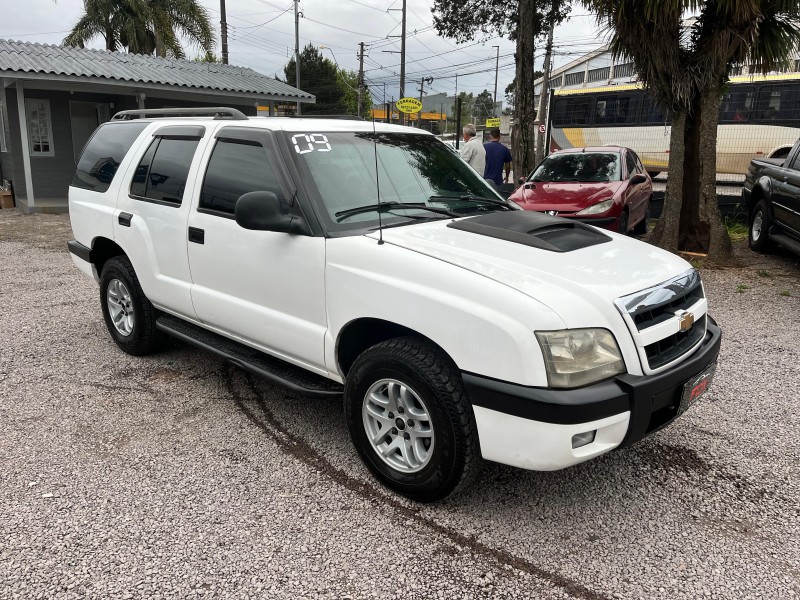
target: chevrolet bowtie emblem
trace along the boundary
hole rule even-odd
[[[692,327],[694,323],[694,315],[690,312],[685,311],[679,315],[679,332],[685,332],[689,331]]]

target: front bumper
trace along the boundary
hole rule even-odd
[[[654,375],[642,376],[623,374],[612,379],[578,389],[564,390],[530,387],[494,380],[463,372],[463,380],[473,406],[484,458],[495,461],[536,470],[552,470],[567,467],[621,446],[627,446],[672,422],[681,412],[681,398],[684,385],[717,361],[721,342],[721,330],[709,316],[706,336],[698,349],[688,358],[675,367]],[[572,435],[596,430],[595,442],[572,449]]]

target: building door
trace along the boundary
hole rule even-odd
[[[98,103],[90,102],[70,101],[70,110],[72,141],[74,156],[74,160],[76,164],[87,141],[100,123],[98,115]]]

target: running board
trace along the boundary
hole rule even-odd
[[[800,242],[789,236],[784,234],[778,233],[774,234],[770,233],[769,235],[769,239],[774,242],[778,244],[799,255],[800,255]]]
[[[210,352],[247,371],[260,376],[272,382],[283,386],[296,393],[312,397],[331,397],[343,395],[343,388],[341,384],[240,343],[215,333],[171,315],[162,315],[156,321],[156,328],[191,345]]]

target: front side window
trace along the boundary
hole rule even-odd
[[[529,180],[540,182],[604,182],[621,180],[621,171],[620,156],[615,153],[566,153],[549,155],[530,176]]]
[[[633,177],[636,173],[637,169],[636,168],[636,160],[632,154],[628,153],[626,156],[626,165],[628,174],[628,178]]]
[[[276,175],[269,161],[264,147],[258,142],[241,140],[221,139],[216,143],[209,162],[202,188],[199,209],[226,215],[233,215],[236,202],[243,194],[256,191],[268,191],[280,196],[282,192]]]
[[[28,98],[26,101],[26,107],[28,126],[29,148],[31,156],[54,156],[54,151],[52,135],[52,126],[49,100]]]
[[[117,171],[120,164],[138,136],[147,126],[148,122],[114,122],[99,127],[92,136],[84,149],[79,161],[72,181],[71,186],[99,192],[107,191]]]
[[[354,132],[284,133],[289,150],[318,203],[327,227],[339,231],[378,225],[378,201],[387,206],[381,211],[381,223],[387,224],[474,214],[481,211],[507,209],[500,196],[489,187],[484,179],[444,144],[432,136],[413,133],[368,132]]]
[[[130,188],[131,195],[141,198],[177,205],[181,204],[192,160],[199,140],[160,138],[156,137],[153,141],[137,167]]]

